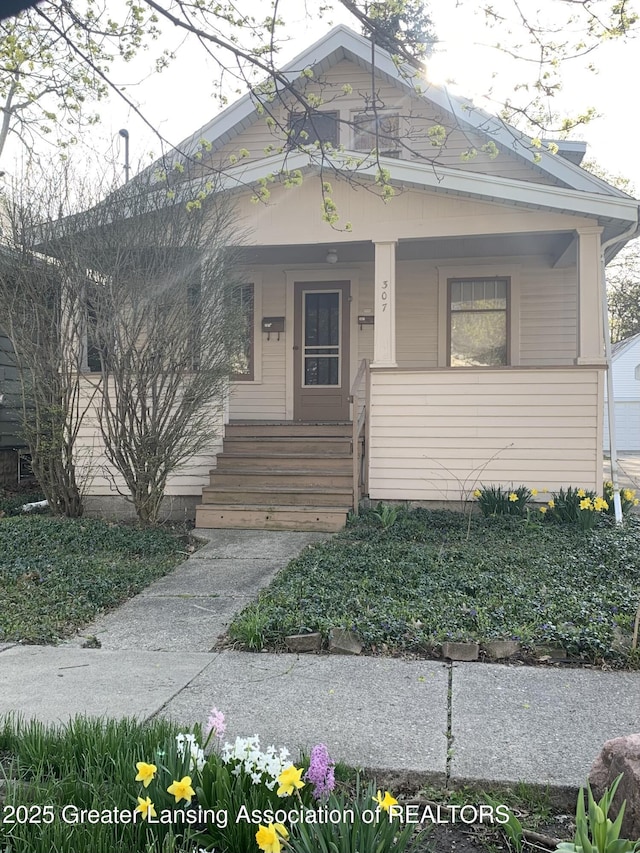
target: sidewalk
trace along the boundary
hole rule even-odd
[[[354,765],[428,778],[432,781],[510,783],[521,781],[567,790],[582,785],[604,740],[640,730],[640,674],[476,663],[462,664],[369,657],[348,657],[211,651],[218,637],[236,612],[307,544],[325,535],[260,531],[198,531],[212,540],[172,573],[82,632],[99,638],[101,648],[81,648],[82,636],[59,646],[0,646],[0,715],[13,711],[45,721],[65,720],[77,714],[147,718],[163,714],[187,725],[205,720],[213,704],[226,713],[228,739],[259,733],[262,744],[285,745],[294,753],[319,741],[326,743],[332,756]]]

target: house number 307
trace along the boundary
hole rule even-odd
[[[382,301],[382,311],[385,312],[388,306],[388,294],[389,280],[383,280],[382,285],[381,299]]]

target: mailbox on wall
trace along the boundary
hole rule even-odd
[[[359,315],[357,319],[361,331],[364,326],[370,326],[374,325],[374,315]]]
[[[280,340],[280,334],[285,331],[285,317],[262,317],[262,329],[263,333],[267,333],[267,340],[269,340],[271,333],[278,333],[278,340]]]

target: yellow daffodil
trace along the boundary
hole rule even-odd
[[[378,805],[381,809],[388,812],[390,807],[398,804],[398,801],[386,790],[383,798],[381,791],[378,790],[376,796],[372,798]]]
[[[515,492],[511,492],[509,495],[509,501],[512,502],[517,502],[519,498],[517,494]]]
[[[480,497],[482,493],[480,489],[475,489],[473,493],[473,495],[475,498],[479,498]]]
[[[547,512],[548,508],[547,506],[541,506],[539,509],[539,510],[543,515]]]
[[[578,489],[576,493],[578,497],[583,498],[587,497],[586,496],[586,493],[584,489],[580,488],[581,489]]]
[[[602,497],[597,497],[594,501],[594,507],[596,511],[608,510],[609,506],[608,502]]]
[[[580,501],[579,508],[582,510],[593,510],[594,507],[590,497],[585,497]]]
[[[633,501],[633,505],[637,507],[640,502],[640,500],[636,498]]]
[[[302,769],[296,769],[294,765],[290,764],[282,771],[277,780],[280,786],[277,791],[277,795],[282,797],[291,795],[295,789],[301,789],[305,784],[301,781]]]
[[[255,837],[259,848],[266,853],[280,853],[281,847],[280,836],[284,838],[288,838],[288,833],[286,829],[282,824],[276,823],[277,824],[270,823],[266,826],[260,825]]]
[[[552,509],[555,507],[555,502],[553,498],[548,501],[548,507]]]
[[[167,788],[167,792],[175,797],[175,802],[177,803],[184,799],[187,803],[191,803],[191,799],[195,794],[195,792],[191,785],[192,780],[190,776],[185,776],[180,781],[174,780],[172,784]]]
[[[134,811],[141,813],[143,819],[149,820],[149,816],[156,817],[157,815],[154,805],[149,797],[145,798],[138,797],[138,805]]]
[[[629,489],[624,489],[622,493],[622,495],[623,499],[627,501],[631,501],[634,499],[635,495],[635,490]]]
[[[536,497],[538,494],[538,489],[534,488],[533,487],[530,491],[532,497]]]
[[[147,787],[153,779],[157,771],[157,766],[153,764],[149,764],[144,762],[136,762],[136,768],[138,772],[135,778],[135,781],[142,782],[145,788]]]
[[[610,481],[605,481],[604,486],[609,489],[613,488],[613,482],[609,480]]]

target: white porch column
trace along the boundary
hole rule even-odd
[[[374,308],[375,319],[374,324],[374,350],[372,366],[383,367],[396,367],[396,322],[395,318],[396,262],[396,241],[375,242],[375,285]]]
[[[578,228],[578,355],[577,364],[605,364],[602,307],[601,235],[603,229],[598,226]]]

